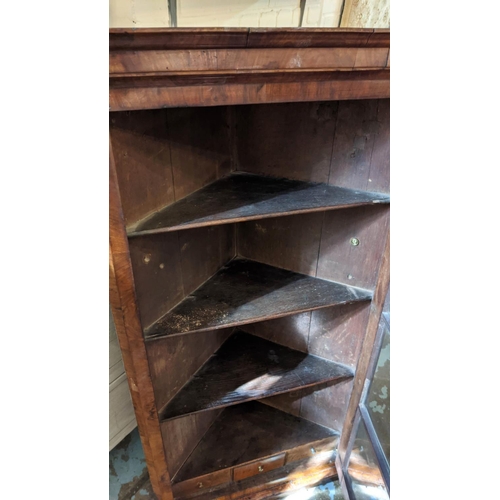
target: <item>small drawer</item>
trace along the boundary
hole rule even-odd
[[[283,466],[285,462],[285,453],[280,454],[272,457],[247,464],[234,468],[234,481],[239,481],[252,476],[278,468]]]
[[[209,474],[177,483],[173,483],[172,490],[176,498],[177,497],[181,497],[195,492],[199,492],[212,487],[222,484],[227,483],[231,481],[231,469],[229,468]]]
[[[286,464],[308,458],[313,458],[319,454],[327,451],[331,451],[335,450],[338,444],[338,436],[332,436],[331,438],[327,438],[295,448],[287,452],[287,457]]]

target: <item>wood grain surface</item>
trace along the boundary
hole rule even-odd
[[[236,258],[232,260],[211,278],[145,331],[146,340],[150,340],[170,335],[224,328],[331,306],[370,300],[371,292],[281,269],[245,259]]]
[[[160,413],[160,420],[174,419],[187,414],[224,407],[291,391],[321,383],[344,380],[352,377],[354,371],[347,366],[335,363],[316,356],[300,352],[237,330],[172,399]]]
[[[149,234],[212,225],[293,214],[344,208],[379,203],[389,203],[389,195],[347,189],[320,183],[314,183],[242,173],[234,173],[207,186],[163,209],[128,229],[129,237],[144,234]]]
[[[175,483],[230,467],[265,458],[309,444],[328,438],[332,438],[328,442],[333,443],[339,434],[335,431],[288,414],[257,402],[251,402],[227,408],[223,411],[200,442],[174,479]],[[292,462],[302,457],[300,448],[296,454],[292,454]]]

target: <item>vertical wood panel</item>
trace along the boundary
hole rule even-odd
[[[173,478],[182,465],[189,456],[200,440],[218,416],[222,410],[211,410],[164,422],[161,425],[163,440],[170,474]]]
[[[182,276],[181,262],[178,237],[178,233],[162,233],[162,234],[132,238],[129,243],[130,247],[130,257],[133,265],[135,286],[139,304],[142,324],[146,328],[162,316],[184,298],[185,293]]]
[[[146,110],[141,111],[112,113],[110,119],[110,135],[115,154],[116,167],[125,220],[128,225],[135,222],[156,211],[160,207],[174,202],[174,190],[171,163],[171,154],[168,139],[166,116],[166,110]]]
[[[353,384],[352,380],[348,380],[316,391],[302,398],[300,416],[319,424],[342,432],[342,430],[348,403]]]
[[[231,152],[230,133],[226,107],[204,107],[202,108],[174,108],[169,110],[167,115],[169,139],[175,189],[175,200],[179,200],[211,182],[229,173],[231,169],[230,150]]]
[[[330,164],[338,103],[333,102],[271,104],[260,106],[245,106],[238,109],[237,132],[239,163],[238,170],[280,177],[284,177],[307,181],[328,182]]]
[[[323,212],[313,213],[251,221],[239,224],[238,231],[238,254],[248,258],[254,260],[278,267],[309,275],[315,276],[320,242]]]
[[[157,405],[161,408],[182,388],[194,374],[222,344],[230,336],[231,330],[217,330],[174,337],[166,338],[148,342],[146,344]]]
[[[232,167],[230,133],[227,108],[223,107],[207,107],[205,108],[179,108],[120,112],[112,114],[110,120],[110,137],[116,152],[116,166],[126,223],[129,225],[189,194],[221,177],[230,173]]]
[[[341,462],[345,462],[345,455],[347,447],[353,428],[354,419],[366,381],[367,374],[379,324],[380,318],[389,287],[390,275],[390,237],[388,233],[386,240],[379,269],[377,285],[374,294],[370,309],[369,319],[355,375],[354,384],[354,388],[351,394],[344,423],[344,427],[339,444],[339,455]]]
[[[330,360],[348,365],[355,368],[363,339],[369,312],[369,304],[363,303],[357,303],[336,307],[313,311],[309,336],[308,349],[310,353]]]
[[[185,295],[189,294],[217,272],[224,264],[234,257],[233,241],[234,239],[234,226],[230,225],[220,225],[222,226],[206,227],[181,231],[178,232]]]
[[[239,329],[266,339],[302,352],[308,353],[308,340],[311,312],[303,313],[267,321],[243,325]]]
[[[378,102],[378,111],[377,116],[378,128],[374,143],[374,146],[370,163],[369,189],[373,191],[389,193],[390,187],[390,99],[380,99]]]
[[[329,184],[355,189],[370,191],[389,192],[389,99],[383,100],[369,100],[343,101],[339,103],[337,124],[335,134],[329,180]]]
[[[234,256],[234,227],[229,224],[215,227],[200,228],[181,231],[136,237],[130,240],[130,253],[134,271],[135,285],[141,313],[141,318],[145,329],[161,317],[215,273],[221,267]]]
[[[318,268],[318,277],[344,283],[350,285],[373,290],[376,283],[378,268],[384,245],[384,239],[389,227],[389,208],[385,206],[368,206],[336,211],[325,212],[325,217]],[[354,246],[350,243],[352,238],[356,238],[360,241],[358,246]]]
[[[301,402],[303,395],[300,391],[295,391],[288,393],[279,395],[272,397],[266,398],[259,401],[263,403],[285,412],[296,416],[300,416],[300,412]]]

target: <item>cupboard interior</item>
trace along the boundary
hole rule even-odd
[[[177,499],[188,495],[196,488],[225,484],[308,459],[317,454],[331,462],[346,411],[389,224],[389,99],[144,110],[110,113],[110,132],[140,314],[169,471]]]

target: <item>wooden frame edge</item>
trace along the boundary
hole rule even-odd
[[[109,147],[109,159],[110,177],[109,181],[110,195],[109,230],[110,240],[109,244],[110,302],[130,391],[152,486],[159,500],[173,500],[171,485],[163,444],[145,345],[136,300],[127,238],[124,228],[123,217],[111,143]]]
[[[356,415],[367,380],[367,376],[371,362],[372,354],[379,329],[379,324],[390,281],[390,231],[388,231],[384,250],[379,270],[376,287],[370,308],[370,313],[365,336],[356,369],[353,388],[350,399],[339,444],[338,455],[340,456],[341,462],[345,462],[348,446],[353,429]]]

